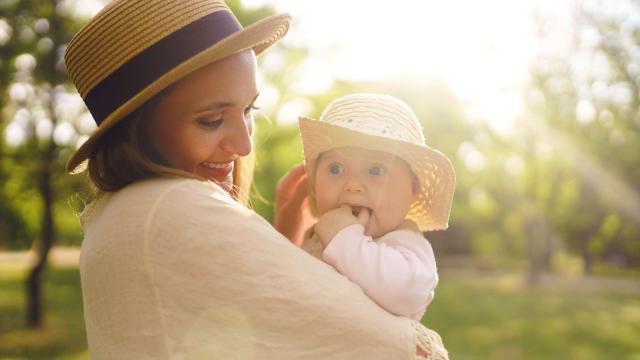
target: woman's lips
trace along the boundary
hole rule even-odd
[[[201,162],[200,167],[207,178],[214,179],[222,179],[227,177],[233,170],[233,162],[216,163],[210,162]]]

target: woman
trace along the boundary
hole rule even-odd
[[[98,192],[98,198],[83,215],[84,237],[80,266],[89,352],[92,359],[237,358],[294,359],[309,358],[356,359],[447,358],[438,336],[415,322],[388,314],[372,302],[357,287],[328,266],[302,252],[254,212],[244,206],[251,173],[251,111],[258,94],[255,56],[281,38],[288,29],[290,19],[286,14],[267,18],[243,29],[225,4],[218,0],[121,0],[112,2],[75,36],[68,48],[65,60],[70,76],[99,126],[97,130],[71,157],[67,169],[74,174],[88,167],[89,175]],[[299,169],[283,180],[279,197],[286,202],[277,208],[280,220],[300,216],[303,196]],[[282,231],[296,233],[298,227],[289,224]]]

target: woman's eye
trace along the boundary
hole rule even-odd
[[[249,115],[252,111],[261,109],[253,104],[251,105],[245,109],[245,115]]]
[[[222,118],[216,119],[211,119],[204,118],[202,119],[196,120],[199,124],[209,129],[216,129],[222,124],[223,120]]]
[[[379,166],[374,166],[370,168],[369,169],[369,174],[371,175],[378,176],[384,174],[385,172],[384,168],[383,168]]]
[[[339,164],[334,163],[329,166],[329,169],[330,173],[334,175],[338,175],[342,173],[343,169],[341,165]]]

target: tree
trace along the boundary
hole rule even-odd
[[[636,3],[626,2],[629,13],[608,13],[598,4],[581,3],[575,8],[573,45],[563,54],[541,57],[531,70],[532,83],[527,96],[532,113],[530,118],[537,141],[553,144],[557,157],[546,164],[555,163],[555,170],[530,188],[557,188],[557,205],[548,204],[543,209],[554,216],[554,225],[559,231],[568,247],[582,256],[585,274],[591,273],[595,260],[615,259],[637,264],[639,255],[637,241],[640,231],[637,225],[640,220],[640,173],[636,165],[640,152],[639,140],[640,136],[640,114],[637,78],[640,74],[634,54],[640,49],[638,34],[640,29],[632,19],[640,13],[640,9]],[[564,174],[558,178],[552,174]]]
[[[59,121],[57,106],[60,94],[68,81],[62,63],[64,47],[71,37],[73,29],[68,26],[69,22],[63,15],[57,0],[45,2],[26,1],[5,4],[3,10],[4,19],[16,33],[8,42],[9,46],[2,48],[4,59],[13,60],[15,71],[11,74],[10,103],[14,110],[14,117],[10,126],[17,127],[21,125],[23,139],[13,134],[14,148],[7,152],[14,162],[13,170],[22,167],[29,175],[25,180],[25,185],[34,187],[41,202],[39,229],[32,246],[36,254],[36,260],[31,268],[26,282],[27,300],[26,320],[29,326],[36,327],[42,325],[42,302],[41,285],[49,251],[55,242],[54,205],[56,194],[53,184],[54,175],[64,173],[58,157],[63,146],[54,139]],[[3,76],[7,78],[8,62],[3,64]]]

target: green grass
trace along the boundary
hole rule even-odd
[[[525,286],[519,274],[458,273],[441,269],[441,280],[434,299],[424,320],[427,325],[441,334],[453,360],[489,359],[495,360],[508,359],[618,359],[640,360],[640,289],[637,281],[628,283],[633,287],[618,283],[615,287],[587,285],[578,280],[552,282],[533,288]],[[24,278],[26,274],[23,266],[0,264],[0,359],[87,359],[79,277],[77,268],[50,268],[46,271],[44,294],[46,301],[45,327],[40,330],[29,330],[24,325]]]
[[[34,330],[25,327],[25,290],[24,280],[27,274],[24,266],[2,264],[0,268],[0,359],[88,359],[83,317],[79,274],[77,268],[50,268],[45,271],[43,294],[45,299],[44,307],[45,315],[43,328]]]
[[[460,360],[483,359],[630,359],[640,359],[640,295],[637,281],[628,283],[634,287],[628,288],[623,284],[616,289],[605,286],[606,279],[599,288],[592,283],[588,286],[578,279],[531,287],[527,286],[520,275],[461,275],[446,276],[445,268],[434,300],[422,322],[440,333],[452,359]]]

